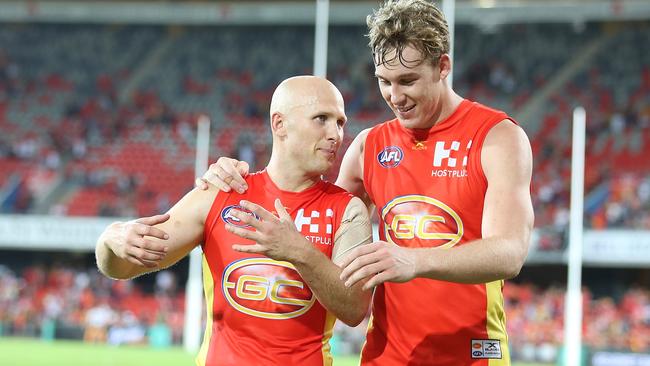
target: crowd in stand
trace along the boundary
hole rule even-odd
[[[83,339],[87,342],[117,344],[141,344],[156,341],[158,345],[180,344],[182,335],[184,311],[184,295],[181,286],[177,286],[177,278],[173,271],[163,271],[155,275],[155,283],[148,287],[137,281],[110,281],[93,269],[72,269],[68,266],[52,267],[30,266],[18,273],[0,265],[0,335],[39,337],[44,339],[61,338]],[[538,288],[531,284],[508,283],[504,290],[510,345],[514,359],[532,361],[552,362],[556,359],[563,340],[564,302],[565,290],[559,287]],[[646,288],[630,288],[618,297],[594,297],[586,287],[583,293],[584,320],[583,337],[586,346],[593,350],[618,350],[650,353],[650,291]],[[367,321],[355,328],[350,328],[338,322],[332,342],[334,352],[341,354],[357,354],[364,340]],[[166,342],[159,342],[166,335]]]
[[[565,289],[558,287],[540,289],[530,284],[520,285],[509,282],[504,289],[504,296],[506,301],[507,325],[510,336],[513,355],[516,359],[549,362],[556,360],[563,338]],[[620,298],[604,297],[594,298],[587,288],[583,288],[583,343],[592,350],[614,350],[644,353],[650,352],[650,291],[646,288],[630,288]]]
[[[73,269],[68,266],[49,267],[33,266],[25,268],[22,272],[17,274],[7,267],[0,264],[0,334],[27,337],[83,339],[88,342],[110,343],[115,345],[124,344],[142,344],[148,341],[152,329],[157,330],[153,337],[159,337],[161,325],[169,331],[168,344],[180,342],[183,328],[184,294],[176,289],[175,274],[164,271],[157,274],[155,287],[146,293],[136,281],[113,281],[106,278],[93,269]]]
[[[11,48],[0,49],[0,124],[4,132],[0,137],[0,166],[9,171],[0,178],[0,187],[8,192],[0,207],[3,212],[22,213],[47,212],[53,214],[119,216],[141,216],[160,212],[191,186],[194,130],[198,113],[209,112],[214,118],[211,156],[227,155],[250,161],[255,169],[265,166],[269,148],[265,111],[275,81],[268,75],[279,74],[310,72],[299,59],[268,58],[268,53],[247,55],[251,48],[231,48],[243,40],[258,43],[262,50],[270,44],[255,38],[259,30],[231,29],[220,33],[207,29],[192,29],[173,39],[179,49],[159,64],[160,70],[167,70],[165,78],[154,72],[129,95],[120,95],[131,74],[135,71],[143,40],[162,41],[165,36],[161,27],[139,27],[117,31],[97,26],[58,27],[36,26],[17,29],[0,26],[0,35]],[[598,229],[623,227],[650,230],[648,194],[649,167],[619,169],[620,150],[637,150],[639,156],[650,147],[650,68],[644,63],[648,52],[641,50],[636,62],[627,62],[627,70],[638,77],[621,78],[622,85],[612,84],[607,72],[620,72],[621,65],[599,61],[567,83],[564,94],[550,97],[548,113],[539,117],[541,127],[531,133],[536,165],[533,186],[536,225],[563,232],[568,222],[570,142],[566,139],[573,102],[579,102],[595,113],[589,115],[587,135],[588,161],[599,164],[587,164],[586,191],[592,198],[586,212],[585,225]],[[567,26],[514,25],[516,32],[504,31],[499,35],[516,34],[524,43],[548,45],[543,53],[525,46],[500,47],[507,38],[461,26],[456,34],[459,40],[480,45],[481,53],[464,46],[457,65],[457,85],[462,94],[490,104],[501,104],[512,113],[553,74],[548,65],[560,66],[569,60],[565,49],[606,34],[595,25],[576,33]],[[346,142],[369,124],[389,117],[373,84],[371,62],[354,50],[364,47],[362,33],[352,26],[332,29],[340,41],[331,46],[331,77],[344,92],[350,123]],[[70,57],[70,68],[42,59],[42,53],[31,53],[19,47],[20,36],[38,41],[40,33],[47,53],[57,54],[72,46],[91,49],[95,38],[103,40],[97,55],[125,54],[117,68],[91,55]],[[156,148],[157,161],[138,162],[139,156],[124,156],[138,173],[119,165],[113,166],[105,160],[136,141]],[[262,29],[273,41],[274,47],[295,49],[297,43],[309,46],[310,38],[281,27],[277,30]],[[169,165],[187,168],[174,174],[173,181],[187,181],[171,193],[157,187],[156,180],[173,180],[163,174],[148,173],[144,167],[160,164],[163,172]],[[45,208],[36,206],[60,182],[67,182],[68,193]],[[621,40],[645,37],[631,26],[620,31]],[[615,40],[620,53],[629,53],[634,43]],[[509,57],[480,57],[497,49],[507,49]],[[143,197],[156,204],[144,206],[131,204]],[[37,74],[27,68],[36,63],[44,69]],[[82,67],[89,72],[81,78],[73,68]],[[55,42],[57,35],[71,40],[65,44]],[[233,50],[225,58],[220,50],[223,46]],[[91,38],[75,31],[76,27],[89,31]],[[250,73],[259,68],[269,69],[269,73]],[[128,32],[141,35],[133,40],[125,36]],[[199,47],[209,41],[216,47]],[[42,115],[29,112],[41,108]]]

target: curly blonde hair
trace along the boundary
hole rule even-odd
[[[429,60],[435,67],[443,54],[449,53],[449,36],[448,25],[442,12],[432,3],[424,0],[387,0],[380,8],[367,17],[369,45],[372,51],[375,64],[378,65],[398,59],[402,65],[412,64],[415,60],[404,60],[402,53],[405,47],[410,45],[419,51],[423,56],[423,60],[418,60],[417,64]],[[387,56],[392,50],[396,51],[395,56],[387,60]]]

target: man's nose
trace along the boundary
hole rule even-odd
[[[395,86],[391,86],[390,92],[391,92],[390,100],[393,105],[399,105],[404,104],[405,100],[405,96],[403,92],[399,86],[397,85],[393,85]]]

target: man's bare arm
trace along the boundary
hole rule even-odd
[[[343,158],[337,179],[335,184],[353,194],[361,199],[371,212],[372,209],[372,203],[365,189],[363,182],[363,170],[365,141],[370,129],[366,129],[359,133],[348,148]]]
[[[532,154],[529,141],[522,129],[509,121],[503,121],[492,129],[486,137],[481,156],[482,164],[488,183],[484,204],[482,224],[482,239],[453,249],[436,251],[435,255],[424,259],[422,272],[426,276],[455,282],[478,283],[515,277],[522,268],[527,255],[534,219],[530,189],[532,170]]]
[[[167,214],[125,222],[116,222],[109,225],[99,237],[96,244],[96,259],[99,270],[108,277],[119,279],[127,279],[171,266],[186,255],[203,240],[204,222],[217,191],[213,185],[206,192],[196,188],[187,194],[171,208]]]
[[[342,223],[335,236],[333,257],[335,262],[319,251],[296,229],[293,221],[280,202],[276,200],[275,208],[280,217],[277,217],[261,207],[243,200],[241,205],[256,214],[261,220],[249,215],[233,210],[231,214],[257,230],[252,231],[228,225],[226,230],[257,243],[252,245],[233,245],[233,249],[243,252],[261,254],[273,259],[292,263],[321,304],[343,322],[351,326],[356,326],[365,318],[371,295],[369,291],[362,290],[363,281],[348,289],[340,279],[341,268],[337,264],[337,256],[349,249],[368,243],[371,239],[371,229],[365,206],[358,198],[353,198],[348,206]]]

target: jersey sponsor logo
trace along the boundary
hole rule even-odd
[[[440,201],[430,197],[419,195],[407,195],[398,197],[387,203],[381,211],[381,216],[384,223],[384,232],[386,239],[390,242],[401,246],[412,247],[433,247],[448,248],[457,244],[464,234],[463,223],[460,217],[452,208]]]
[[[433,164],[434,170],[433,168],[430,176],[444,178],[448,177],[453,178],[462,178],[467,176],[468,155],[472,144],[472,140],[470,140],[463,146],[460,141],[451,141],[450,143],[443,141],[436,141],[435,146]]]
[[[313,244],[330,246],[332,244],[331,241],[331,237],[327,237],[310,235],[306,235],[305,238],[312,242]]]
[[[398,166],[404,157],[403,152],[401,148],[397,146],[387,146],[377,155],[377,159],[381,166],[385,168],[393,168]]]
[[[287,262],[277,261],[267,258],[248,258],[231,263],[225,268],[222,278],[222,291],[226,300],[232,307],[241,312],[258,318],[282,320],[294,318],[304,314],[315,304],[315,297],[293,266]]]
[[[247,228],[251,226],[244,223],[239,219],[233,216],[231,212],[234,208],[235,209],[239,210],[254,217],[259,220],[261,218],[256,214],[247,209],[246,209],[239,205],[231,205],[224,208],[221,213],[221,217],[224,222],[231,224],[238,227]]]
[[[298,231],[302,232],[308,228],[308,232],[312,234],[320,232],[321,227],[317,221],[321,216],[321,211],[313,210],[309,213],[309,217],[305,215],[305,209],[301,207],[298,211],[294,220],[294,223]],[[331,234],[333,229],[331,221],[334,216],[334,211],[329,208],[325,210],[325,218],[327,222],[325,226],[325,234]]]
[[[501,349],[500,340],[488,339],[472,339],[471,344],[471,357],[475,359],[502,359],[502,354]]]
[[[298,231],[302,233],[305,237],[313,243],[319,245],[332,245],[332,235],[333,227],[332,221],[334,216],[334,211],[330,208],[325,209],[325,213],[323,216],[322,211],[314,210],[309,211],[308,215],[305,214],[305,209],[301,207],[296,214],[294,221],[294,223]],[[323,236],[322,231],[323,227],[325,232]]]

